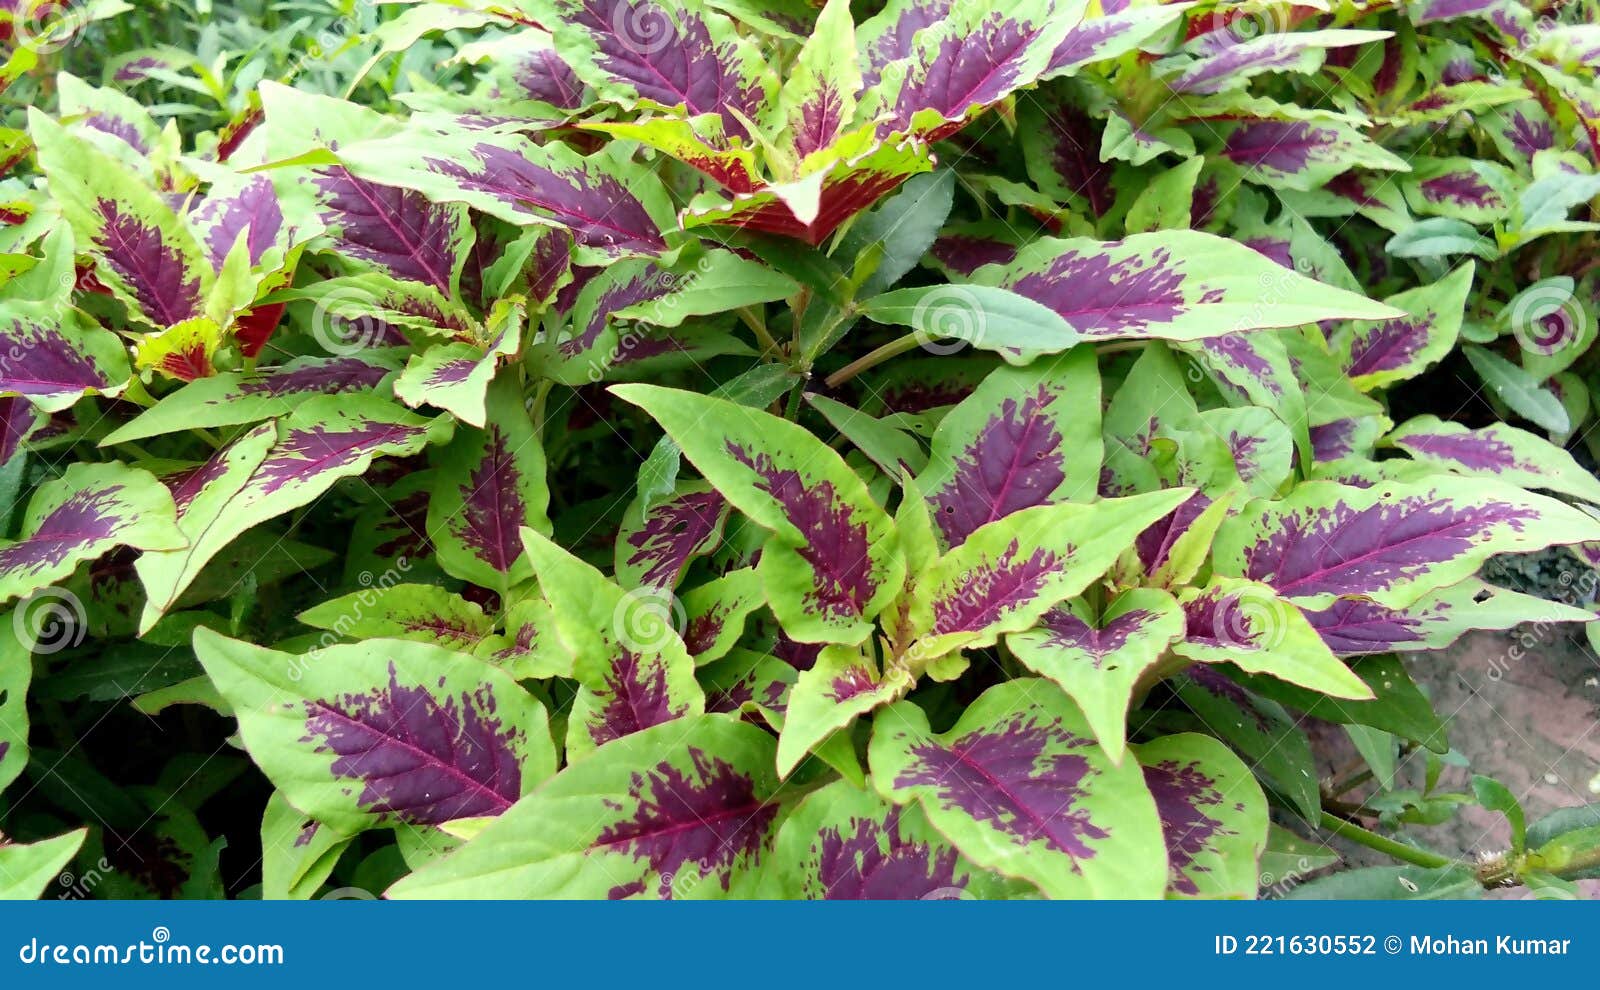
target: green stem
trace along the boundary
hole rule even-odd
[[[793,387],[788,397],[784,418],[792,422],[797,420],[800,410],[801,400],[806,380],[802,378]]]
[[[1439,868],[1452,865],[1455,861],[1447,857],[1416,848],[1385,837],[1324,811],[1320,819],[1321,827],[1345,838],[1407,863],[1426,868]]]
[[[752,332],[756,337],[763,350],[763,357],[773,353],[781,353],[782,349],[768,329],[762,316],[751,307],[738,308],[737,313],[741,320]]]
[[[899,355],[914,349],[918,346],[923,338],[920,332],[914,332],[891,341],[862,356],[829,376],[825,381],[829,388],[834,388],[863,372]]]

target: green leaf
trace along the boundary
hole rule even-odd
[[[1297,728],[1298,723],[1274,702],[1248,692],[1223,675],[1203,666],[1192,668],[1168,682],[1181,701],[1199,718],[1204,728],[1227,743],[1243,757],[1262,781],[1285,799],[1304,820],[1314,824],[1320,819],[1320,798],[1314,759],[1306,735]]]
[[[320,823],[291,806],[280,791],[274,791],[267,801],[261,828],[262,860],[262,900],[310,900],[332,873],[340,857],[354,840]]]
[[[1503,814],[1509,822],[1511,831],[1511,849],[1514,854],[1520,854],[1526,847],[1527,838],[1526,817],[1520,802],[1507,786],[1492,778],[1475,774],[1472,779],[1473,791],[1479,802],[1485,809]]]
[[[77,853],[88,833],[88,829],[80,829],[56,837],[30,844],[18,844],[0,841],[0,900],[33,900],[40,897]]]
[[[1495,353],[1474,345],[1465,345],[1463,352],[1493,396],[1517,414],[1554,434],[1570,433],[1571,424],[1566,411],[1559,398],[1546,388],[1528,372]]]
[[[1434,711],[1431,703],[1412,680],[1401,660],[1394,655],[1377,655],[1356,658],[1350,661],[1350,669],[1367,684],[1375,697],[1362,701],[1334,698],[1269,677],[1245,675],[1239,679],[1253,692],[1294,708],[1313,718],[1345,725],[1365,725],[1415,741],[1438,753],[1448,752],[1447,727]]]
[[[1467,866],[1455,865],[1437,868],[1404,865],[1367,867],[1337,873],[1297,886],[1285,895],[1286,900],[1432,900],[1475,898],[1481,895],[1482,888],[1474,871]]]
[[[859,307],[860,314],[878,323],[913,327],[920,339],[928,341],[957,340],[985,350],[999,351],[1006,360],[1018,364],[1026,364],[1034,355],[1057,353],[1068,349],[1080,341],[1081,335],[1051,309],[1008,289],[982,285],[945,285],[899,289],[871,298]]]

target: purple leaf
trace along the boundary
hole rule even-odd
[[[97,204],[103,223],[95,239],[103,260],[127,288],[147,317],[162,326],[170,326],[201,314],[201,277],[191,266],[182,248],[167,242],[160,228],[134,214],[128,213],[114,200],[100,199]]]
[[[1135,542],[1135,549],[1146,574],[1153,575],[1166,563],[1175,543],[1212,503],[1212,499],[1197,492],[1166,516],[1140,534]]]
[[[260,262],[266,250],[275,244],[283,228],[284,219],[276,193],[269,179],[264,175],[257,174],[229,193],[208,195],[190,218],[201,234],[213,267],[220,271],[226,256],[240,237],[244,237],[250,263],[254,266]]]

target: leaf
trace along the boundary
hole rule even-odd
[[[423,283],[446,295],[453,295],[474,236],[466,208],[456,204],[434,204],[416,191],[366,181],[338,165],[317,170],[306,186],[315,191],[320,216],[338,253],[398,279]]]
[[[1030,629],[1053,605],[1079,593],[1109,568],[1138,533],[1182,502],[1189,493],[1182,489],[1094,503],[1045,505],[1023,510],[978,530],[965,542],[938,559],[927,571],[913,576],[907,629],[899,633],[902,644],[924,636],[915,648],[923,658],[937,657],[957,647],[974,648],[995,643],[1001,635]]]
[[[846,781],[836,781],[807,796],[779,828],[771,872],[780,879],[784,898],[816,900],[927,900],[1003,898],[1023,893],[1014,885],[970,864],[930,823],[917,806],[896,807]]]
[[[311,356],[298,357],[281,366],[248,372],[226,372],[191,382],[165,396],[101,441],[102,447],[192,429],[246,424],[288,414],[308,397],[320,394],[343,394],[372,391],[396,369],[391,357],[376,350],[357,355],[327,358]]]
[[[555,772],[556,758],[543,707],[507,675],[477,660],[432,645],[386,640],[328,646],[302,656],[268,650],[199,628],[194,641],[196,656],[236,713],[246,750],[288,801],[331,828],[349,835],[380,824],[434,824],[500,814]]]
[[[419,141],[414,135],[364,142],[340,150],[339,158],[351,172],[376,182],[413,189],[434,201],[463,203],[508,223],[558,225],[571,229],[578,245],[596,260],[662,253],[667,248],[650,207],[640,199],[665,202],[657,179],[602,152],[586,159],[561,142],[539,145],[517,135],[459,131]]]
[[[1022,368],[999,368],[942,419],[933,437],[928,468],[917,476],[917,486],[927,497],[945,544],[955,548],[980,527],[1028,507],[1066,501],[1087,501],[1094,496],[1100,470],[1099,373],[1092,349],[1082,348],[1056,358],[1038,360]]]
[[[881,249],[882,254],[875,270],[857,288],[857,298],[868,298],[892,287],[921,261],[936,238],[951,210],[956,183],[954,170],[947,169],[910,177],[892,196],[888,196],[869,212],[859,215],[843,237],[839,251],[842,257],[859,257],[875,247]]]
[[[1549,490],[1575,496],[1590,502],[1600,502],[1600,483],[1565,450],[1538,436],[1499,422],[1476,430],[1432,416],[1418,416],[1406,422],[1388,434],[1383,442],[1401,449],[1420,462],[1455,473],[1475,477],[1495,478],[1518,487]]]
[[[1368,685],[1374,696],[1371,700],[1338,699],[1265,676],[1244,675],[1239,678],[1252,692],[1300,711],[1313,718],[1344,725],[1364,725],[1418,742],[1439,753],[1448,752],[1446,724],[1433,710],[1432,704],[1412,680],[1400,660],[1390,654],[1357,658],[1350,662],[1350,669]]]
[[[851,725],[857,717],[901,698],[912,688],[913,680],[904,668],[892,667],[880,673],[872,658],[853,648],[835,645],[823,648],[812,667],[801,672],[790,693],[778,744],[777,767],[779,775],[787,778],[807,755],[830,735]]]
[[[979,269],[972,277],[981,284],[1001,286],[1051,308],[1083,338],[1098,341],[1127,338],[1159,337],[1176,340],[1193,340],[1249,330],[1296,326],[1326,319],[1382,319],[1398,314],[1391,308],[1311,280],[1271,262],[1244,244],[1201,232],[1172,230],[1133,235],[1122,241],[1041,238],[1024,247],[1011,262]]]
[[[130,314],[159,330],[204,315],[204,303],[216,277],[209,260],[189,230],[157,193],[104,153],[73,136],[35,109],[30,111],[29,128],[37,146],[41,169],[50,179],[51,195],[78,237],[80,249],[92,252],[97,259],[96,272],[102,282],[129,305]]]
[[[861,315],[875,322],[913,327],[919,337],[936,340],[955,339],[982,349],[998,351],[1011,362],[1024,365],[1035,354],[1053,354],[1069,349],[1081,339],[1077,332],[1047,307],[1008,289],[977,285],[937,285],[896,290],[872,298],[858,308]]]
[[[1241,168],[1246,179],[1263,184],[1296,190],[1317,189],[1345,171],[1355,167],[1403,172],[1408,169],[1405,161],[1367,138],[1349,124],[1330,119],[1313,121],[1249,121],[1235,127],[1228,135],[1218,153]]]
[[[1485,559],[1496,553],[1527,552],[1551,545],[1583,542],[1600,537],[1600,528],[1584,514],[1559,502],[1496,482],[1476,479],[1451,479],[1410,484],[1388,483],[1362,489],[1317,480],[1299,485],[1279,502],[1253,501],[1219,529],[1214,554],[1216,573],[1248,578],[1269,585],[1278,595],[1306,607],[1321,608],[1344,596],[1364,597],[1387,607],[1405,607],[1430,591],[1452,585],[1474,574]]]
[[[175,524],[172,495],[148,472],[118,463],[74,463],[59,478],[39,486],[28,505],[17,540],[0,540],[0,602],[31,594],[68,576],[80,563],[96,558],[118,546],[147,551],[176,551],[184,546],[184,537]]]
[[[880,86],[889,112],[878,124],[879,134],[910,133],[928,144],[954,134],[981,111],[1038,80],[1050,66],[1052,56],[1072,27],[1082,19],[1084,6],[1077,2],[1059,3],[1054,0],[1019,0],[1000,10],[977,0],[955,0],[937,20],[911,38],[905,57],[882,67]]]
[[[319,395],[303,402],[289,415],[256,428],[215,454],[201,469],[187,476],[177,495],[179,528],[188,540],[187,547],[143,554],[134,564],[149,596],[140,627],[146,630],[175,603],[209,560],[241,534],[259,524],[317,499],[340,479],[363,474],[376,456],[409,456],[449,436],[452,425],[448,419],[424,420],[375,395]]]
[[[1101,3],[1098,15],[1090,13],[1071,29],[1053,53],[1043,78],[1073,75],[1078,68],[1091,63],[1114,59],[1143,44],[1180,17],[1192,4],[1176,3],[1157,6],[1128,6],[1111,11],[1112,4]]]
[[[555,630],[566,651],[574,657],[573,676],[588,693],[571,717],[569,751],[573,733],[582,730],[587,744],[597,746],[666,722],[698,714],[704,710],[704,694],[695,678],[695,664],[674,625],[679,621],[669,598],[656,591],[625,592],[594,569],[538,533],[524,528],[522,536],[545,596],[551,603]]]
[[[545,23],[553,26],[556,52],[604,98],[629,106],[642,105],[666,110],[681,109],[686,115],[717,114],[730,137],[746,137],[743,120],[757,120],[774,87],[765,60],[752,40],[740,37],[732,20],[693,1],[665,6],[650,0],[543,0],[535,5]]]
[[[1258,883],[1258,861],[1267,844],[1268,803],[1248,768],[1223,744],[1205,735],[1187,733],[1163,737],[1133,748],[1161,819],[1169,866],[1168,897],[1254,898]]]
[[[1571,431],[1571,424],[1567,413],[1559,398],[1543,387],[1532,375],[1491,351],[1472,345],[1466,345],[1462,349],[1468,360],[1493,396],[1517,414],[1554,434],[1565,434]]]
[[[0,901],[39,899],[77,853],[88,833],[87,827],[55,837],[30,844],[22,844],[0,841]]]
[[[805,399],[837,430],[890,477],[901,478],[914,475],[926,467],[929,457],[918,440],[906,431],[824,396],[807,393]]]
[[[1036,884],[1047,896],[1069,898],[1097,895],[1136,898],[1159,897],[1166,884],[1166,861],[1157,812],[1138,768],[1130,761],[1116,767],[1095,745],[1080,715],[1067,698],[1046,682],[1018,678],[992,688],[978,698],[947,733],[931,734],[926,714],[912,702],[901,702],[876,715],[869,753],[874,784],[880,794],[897,804],[919,804],[932,824],[976,864]]]
[[[46,413],[70,408],[83,395],[120,393],[127,383],[130,372],[127,352],[115,335],[90,322],[79,310],[71,309],[64,312],[50,305],[6,299],[4,315],[0,315],[0,392],[23,396]]]
[[[262,857],[262,900],[308,900],[313,897],[332,873],[339,859],[352,841],[352,837],[341,834],[293,808],[278,790],[268,798],[261,827]]]
[[[1169,84],[1175,92],[1212,93],[1241,86],[1248,79],[1268,71],[1292,71],[1307,75],[1321,68],[1327,48],[1367,44],[1390,37],[1386,31],[1320,30],[1286,33],[1270,33],[1257,37],[1240,39],[1230,30],[1217,30],[1202,35],[1184,47],[1185,55],[1173,57],[1166,61],[1182,71]]]
[[[803,428],[766,413],[722,399],[646,385],[613,386],[613,393],[651,413],[705,477],[734,507],[777,536],[764,549],[759,566],[775,614],[791,637],[804,642],[858,643],[873,631],[871,621],[899,589],[905,572],[891,520],[840,456]]]
[[[770,130],[781,133],[781,143],[785,156],[797,163],[809,155],[832,145],[854,119],[862,80],[857,58],[855,32],[847,0],[831,0],[822,10],[793,63],[771,108]]]
[[[629,588],[656,587],[670,589],[675,587],[694,558],[710,553],[719,545],[728,510],[727,501],[707,484],[680,481],[671,494],[645,508],[640,497],[636,498],[626,511],[617,535],[614,569],[618,583]]]
[[[591,898],[602,897],[711,898],[748,894],[768,860],[782,808],[773,800],[779,782],[773,772],[774,740],[764,731],[725,716],[703,715],[656,727],[606,746],[560,774],[451,855],[426,865],[388,890],[389,898]]]
[[[723,657],[737,644],[743,633],[747,618],[766,603],[765,590],[756,571],[751,568],[740,568],[686,592],[681,600],[685,616],[683,639],[697,666],[702,666]]]
[[[1336,354],[1344,356],[1345,372],[1363,392],[1416,376],[1452,352],[1461,326],[1463,310],[1471,288],[1474,266],[1469,261],[1438,282],[1391,297],[1385,302],[1407,314],[1401,318],[1378,323],[1355,323],[1335,334],[1329,343]]]
[[[435,585],[396,584],[370,588],[333,599],[300,613],[298,619],[304,624],[335,633],[343,639],[393,638],[430,643],[461,652],[471,652],[493,630],[493,622],[479,606]]]
[[[71,611],[72,601],[42,596],[21,603],[5,617],[5,624],[0,626],[0,793],[16,779],[28,764],[30,754],[28,736],[30,726],[28,692],[33,673],[32,645],[48,635],[57,636],[75,626],[77,617]],[[32,642],[23,634],[32,633]]]
[[[1111,760],[1120,763],[1125,747],[1125,727],[1132,694],[1142,674],[1159,661],[1183,634],[1183,615],[1175,598],[1161,590],[1135,587],[1119,594],[1097,621],[1079,601],[1059,606],[1046,613],[1035,628],[1009,635],[1005,641],[1018,660],[1031,671],[1057,684],[1078,706],[1094,736]]]
[[[1328,875],[1297,886],[1285,895],[1285,899],[1306,900],[1426,900],[1471,899],[1481,896],[1482,887],[1475,871],[1470,866],[1453,864],[1445,867],[1431,868],[1409,865],[1364,867]]]
[[[1208,665],[1195,665],[1167,682],[1187,708],[1196,715],[1206,730],[1221,739],[1243,757],[1254,773],[1279,795],[1305,820],[1316,824],[1320,815],[1320,802],[1315,765],[1309,742],[1288,714],[1276,703],[1254,695]]]
[[[520,302],[503,305],[496,315],[496,330],[486,347],[460,341],[432,347],[412,357],[393,385],[394,396],[412,409],[427,405],[449,412],[463,423],[480,429],[485,426],[487,394],[502,358],[514,358],[519,346],[523,314]]]
[[[1203,663],[1229,662],[1246,671],[1265,674],[1335,697],[1363,700],[1373,697],[1370,689],[1338,660],[1298,608],[1278,596],[1267,585],[1216,576],[1202,589],[1188,589],[1181,598],[1186,620],[1185,638],[1173,648],[1178,655]]]
[[[1520,802],[1508,787],[1495,779],[1481,775],[1473,775],[1472,780],[1473,792],[1482,806],[1487,810],[1502,813],[1508,820],[1511,832],[1511,851],[1513,855],[1522,853],[1526,847],[1526,824],[1525,815]]]

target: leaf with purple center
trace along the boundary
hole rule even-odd
[[[773,799],[779,783],[773,769],[775,740],[763,730],[723,715],[701,715],[659,726],[607,745],[566,769],[449,856],[424,866],[386,892],[389,898],[493,897],[528,898],[715,898],[753,896],[772,855],[772,844],[785,809]]]
[[[37,145],[40,167],[50,179],[52,195],[78,237],[79,249],[94,256],[98,278],[128,305],[131,316],[158,330],[204,315],[204,303],[216,279],[214,268],[189,229],[153,188],[101,151],[67,132],[35,109],[30,113],[30,131]]]
[[[906,668],[896,665],[880,672],[878,663],[870,656],[871,647],[825,646],[810,669],[801,672],[790,693],[778,744],[777,767],[780,776],[788,777],[814,749],[835,733],[845,733],[858,717],[902,698],[913,686],[913,678]]]
[[[143,625],[148,629],[173,604],[209,560],[241,534],[263,522],[315,501],[339,480],[363,474],[377,456],[410,456],[449,437],[454,424],[447,418],[425,420],[376,395],[319,395],[303,402],[289,415],[258,427],[215,456],[201,493],[180,516],[180,526],[191,540],[185,549],[143,554],[135,565],[149,593]],[[263,458],[259,453],[262,443],[271,445]]]
[[[1030,888],[975,867],[930,824],[918,806],[896,806],[845,781],[836,781],[807,796],[782,824],[777,837],[773,872],[780,878],[783,898],[814,900],[916,900],[999,899],[1026,895]]]
[[[126,387],[131,373],[126,349],[116,335],[97,326],[75,308],[63,311],[52,305],[6,299],[0,319],[0,392],[23,397],[43,412],[56,412],[68,408],[84,395],[99,394],[116,395]]]
[[[681,599],[684,615],[683,639],[697,666],[708,664],[727,654],[740,641],[748,617],[766,603],[765,590],[758,574],[753,568],[740,568],[685,592]]]
[[[413,409],[426,405],[448,412],[465,424],[481,429],[486,428],[488,392],[499,364],[514,357],[518,349],[523,315],[520,304],[509,304],[498,316],[497,331],[488,347],[460,341],[434,346],[412,356],[393,385],[395,397]]]
[[[553,26],[556,52],[603,99],[625,106],[681,111],[687,116],[716,114],[731,137],[747,138],[744,122],[758,120],[775,87],[774,75],[753,39],[742,37],[734,21],[696,0],[664,5],[653,0],[541,0],[535,6],[544,22]]]
[[[176,525],[172,494],[149,472],[113,462],[72,464],[60,477],[39,486],[30,500],[15,540],[0,540],[0,602],[27,595],[67,577],[82,561],[91,560],[119,546],[144,551],[177,551],[186,541]]]
[[[446,134],[404,135],[352,145],[339,151],[340,160],[351,172],[373,181],[415,190],[436,202],[459,202],[514,225],[552,225],[570,228],[576,240],[580,264],[604,263],[621,257],[658,255],[667,249],[661,232],[670,215],[670,204],[658,178],[608,150],[586,158],[559,141],[541,145],[514,134],[456,131]]]
[[[1551,601],[1492,585],[1475,577],[1428,594],[1404,608],[1389,608],[1357,598],[1338,599],[1325,609],[1305,611],[1306,618],[1335,654],[1346,657],[1394,651],[1438,650],[1450,646],[1470,630],[1505,630],[1529,622],[1546,624],[1593,621],[1593,612],[1571,604]]]
[[[1122,241],[1040,238],[1021,250],[1012,262],[980,269],[972,276],[976,283],[1004,287],[1051,308],[1082,336],[1096,341],[1156,337],[1178,340],[1193,340],[1250,330],[1290,327],[1327,319],[1382,319],[1396,314],[1391,308],[1346,291],[1314,281],[1273,263],[1242,243],[1196,231],[1172,230],[1133,235]]]
[[[842,457],[802,427],[772,415],[725,400],[647,385],[614,386],[612,392],[650,412],[705,477],[733,506],[776,535],[764,548],[759,566],[771,606],[788,635],[800,641],[858,643],[873,631],[872,620],[898,591],[906,573],[891,520]]]
[[[1307,386],[1301,382],[1282,333],[1231,334],[1206,339],[1180,346],[1199,361],[1231,405],[1243,407],[1255,406],[1269,411],[1288,428],[1293,447],[1307,460],[1310,456]]]
[[[1142,45],[1183,15],[1193,4],[1184,2],[1149,6],[1127,6],[1115,10],[1113,4],[1102,2],[1098,13],[1092,13],[1072,28],[1053,52],[1042,79],[1073,75],[1084,66],[1117,58]]]
[[[1475,225],[1495,224],[1505,219],[1508,209],[1507,192],[1517,187],[1518,181],[1508,169],[1495,163],[1464,158],[1421,158],[1412,161],[1412,172],[1400,182],[1410,208],[1421,214],[1459,219]]]
[[[1165,656],[1170,646],[1183,636],[1183,615],[1176,600],[1164,590],[1137,587],[1119,594],[1097,620],[1083,600],[1061,604],[1045,614],[1034,628],[1007,636],[1006,643],[1021,664],[1060,687],[1078,705],[1095,739],[1111,760],[1120,764],[1125,747],[1126,720],[1132,694],[1142,675]]]
[[[856,36],[848,0],[829,0],[788,72],[770,112],[767,130],[780,135],[779,146],[793,168],[809,156],[832,145],[845,132],[855,117],[858,95],[862,90],[862,76],[858,62]]]
[[[1389,297],[1386,302],[1406,314],[1393,320],[1346,324],[1327,343],[1344,361],[1344,369],[1358,389],[1369,390],[1419,375],[1453,351],[1461,329],[1462,314],[1472,287],[1473,265],[1470,261],[1439,280]]]
[[[240,734],[252,758],[292,804],[333,829],[350,835],[380,825],[430,825],[500,815],[555,772],[556,756],[543,706],[509,676],[477,660],[430,644],[382,639],[324,647],[302,656],[261,648],[200,628],[195,635],[195,651],[207,673],[238,716]]]
[[[458,286],[460,272],[475,239],[466,207],[453,203],[432,203],[419,192],[363,179],[338,165],[317,170],[302,186],[315,192],[317,210],[335,249],[342,256],[401,280],[424,283],[449,297]]]
[[[574,677],[583,689],[574,705],[568,732],[568,754],[594,747],[657,725],[704,711],[704,694],[695,678],[695,665],[678,631],[679,611],[669,593],[649,589],[628,593],[587,564],[538,533],[524,527],[521,535],[546,598],[551,604],[555,633],[574,660]]]
[[[1248,79],[1266,72],[1285,71],[1307,74],[1320,70],[1327,49],[1372,43],[1392,36],[1388,31],[1326,30],[1283,33],[1275,32],[1241,40],[1230,30],[1218,30],[1204,34],[1185,45],[1182,54],[1168,57],[1158,67],[1158,71],[1177,72],[1168,85],[1177,93],[1214,93],[1227,89],[1243,87]]]
[[[519,680],[540,679],[555,677],[571,678],[573,674],[573,659],[556,634],[553,613],[548,602],[541,597],[527,597],[516,601],[504,611],[504,634],[492,634],[482,639],[473,651],[474,655],[506,671]]]
[[[246,424],[288,414],[309,396],[321,394],[345,394],[371,391],[398,367],[391,354],[370,349],[359,355],[328,358],[302,355],[279,367],[260,368],[247,372],[226,372],[190,383],[170,393],[107,436],[102,445],[116,444],[193,429]]]
[[[291,241],[301,239],[286,225],[281,203],[270,179],[265,175],[240,176],[221,172],[215,176],[206,195],[185,219],[202,245],[213,268],[220,273],[224,272],[229,254],[241,241],[247,266],[272,271],[286,266]]]
[[[867,103],[865,109],[875,118],[880,135],[908,133],[928,144],[953,135],[985,109],[1037,82],[1049,67],[1056,49],[1083,17],[1085,5],[1077,0],[1019,0],[1000,10],[980,0],[955,0],[942,18],[912,37],[906,56],[883,67],[879,83],[871,95],[881,101],[881,107]]]
[[[91,141],[100,149],[115,157],[124,167],[148,175],[152,169],[151,158],[160,144],[161,131],[143,104],[116,88],[92,86],[68,72],[59,72],[54,79],[58,90],[56,111],[61,118],[70,120],[69,130]]]
[[[438,476],[428,503],[427,529],[443,567],[451,574],[480,585],[503,591],[533,575],[518,533],[523,526],[547,532],[549,492],[543,446],[522,397],[517,369],[507,368],[489,385],[485,400],[485,426],[481,429],[463,427],[435,454]]]
[[[1204,588],[1189,588],[1180,597],[1185,619],[1184,637],[1172,649],[1177,655],[1201,663],[1230,663],[1247,672],[1265,674],[1333,697],[1363,700],[1373,697],[1370,688],[1337,659],[1298,607],[1276,595],[1271,588],[1259,583],[1215,576]]]
[[[297,618],[306,625],[352,639],[391,638],[429,643],[464,653],[471,653],[493,629],[493,622],[478,605],[436,585],[396,584],[369,588],[338,597],[301,612]]]
[[[1386,483],[1362,489],[1321,481],[1302,483],[1280,501],[1253,500],[1219,529],[1214,552],[1215,573],[1249,578],[1272,587],[1278,595],[1305,607],[1320,608],[1341,597],[1364,597],[1389,607],[1404,607],[1431,591],[1467,579],[1492,554],[1525,552],[1600,538],[1600,522],[1560,502],[1487,479],[1450,478],[1414,483]]]
[[[1228,134],[1218,152],[1220,156],[1243,169],[1244,178],[1265,185],[1303,191],[1318,189],[1340,174],[1356,167],[1405,173],[1409,168],[1405,161],[1374,142],[1349,123],[1332,118],[1324,120],[1253,120],[1236,125]]]
[[[615,572],[618,582],[625,587],[675,587],[690,563],[696,558],[712,552],[720,543],[729,505],[722,495],[705,483],[679,482],[671,494],[644,508],[637,497],[625,513],[617,534],[615,557]]]
[[[1101,464],[1100,379],[1093,349],[1083,347],[1057,357],[1037,360],[1027,366],[999,368],[942,419],[932,439],[929,467],[917,477],[917,486],[926,496],[945,545],[958,546],[982,526],[1029,507],[1067,501],[1088,501],[1095,496]]]
[[[1001,635],[1030,629],[1051,607],[1079,593],[1108,570],[1139,533],[1182,503],[1191,492],[1179,489],[1093,503],[1045,505],[1026,509],[976,530],[968,540],[939,558],[930,568],[912,575],[905,629],[891,630],[899,646],[926,660],[960,648],[977,648],[995,643]]]
[[[1260,882],[1258,862],[1266,846],[1269,821],[1266,797],[1247,766],[1223,744],[1197,732],[1166,736],[1133,747],[1161,820],[1169,867],[1168,898],[1254,899]]]
[[[1277,493],[1290,479],[1296,451],[1290,428],[1280,419],[1278,411],[1258,406],[1242,406],[1233,408],[1207,410],[1199,414],[1200,429],[1223,443],[1232,460],[1235,472],[1249,494],[1260,497],[1269,497]]]
[[[1166,886],[1166,859],[1157,812],[1139,768],[1130,760],[1116,766],[1096,745],[1082,717],[1070,700],[1049,682],[1024,677],[991,687],[967,708],[949,732],[932,734],[926,714],[913,702],[901,702],[877,714],[869,752],[873,783],[880,794],[896,804],[919,804],[934,827],[977,865],[1036,884],[1048,897],[1067,898],[1098,896],[1158,898]]]
[[[1384,445],[1400,448],[1416,460],[1439,470],[1473,477],[1492,478],[1523,488],[1548,490],[1577,497],[1600,505],[1600,480],[1582,466],[1566,450],[1536,435],[1499,422],[1476,430],[1429,415],[1415,417],[1391,431],[1383,440]]]
[[[1317,823],[1321,812],[1315,760],[1307,737],[1293,717],[1280,705],[1247,690],[1211,666],[1202,664],[1190,668],[1167,682],[1182,703],[1199,719],[1200,726],[1219,738],[1243,758],[1264,786],[1308,822]]]

